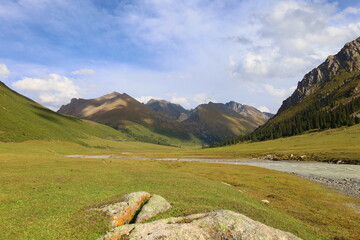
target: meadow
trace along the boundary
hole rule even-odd
[[[108,229],[106,219],[89,209],[106,203],[120,201],[123,194],[135,191],[145,191],[162,195],[173,204],[173,209],[157,217],[181,216],[223,209],[233,210],[269,225],[292,233],[304,239],[356,239],[360,234],[358,226],[360,219],[359,212],[352,206],[360,206],[360,200],[342,195],[319,184],[307,181],[298,176],[280,172],[247,166],[238,166],[206,163],[150,161],[119,159],[82,159],[64,158],[64,154],[118,154],[135,156],[188,155],[200,153],[196,156],[234,156],[243,152],[239,150],[225,154],[224,148],[214,149],[193,149],[177,148],[130,141],[114,141],[89,138],[86,142],[93,147],[73,143],[54,141],[31,141],[20,143],[0,143],[0,239],[95,239],[100,236]],[[262,204],[263,199],[270,200],[270,205]],[[227,148],[241,148],[241,144]]]

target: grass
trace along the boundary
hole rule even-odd
[[[315,132],[302,135],[255,143],[244,143],[221,148],[207,149],[198,152],[204,155],[230,157],[258,157],[270,154],[277,155],[279,159],[289,159],[290,155],[293,154],[295,158],[301,156],[306,156],[305,160],[314,160],[325,161],[341,159],[356,163],[360,163],[360,124],[349,127],[345,127],[319,132]]]
[[[301,156],[306,156],[304,160],[328,161],[341,159],[353,163],[360,163],[360,124],[349,127],[345,127],[318,132],[314,132],[306,134],[285,138],[260,142],[250,143],[242,143],[234,145],[216,148],[196,149],[172,149],[172,151],[161,153],[163,152],[154,152],[153,156],[162,157],[175,157],[184,158],[188,157],[209,158],[251,158],[262,157],[270,154],[272,155],[276,155],[278,159],[289,159],[291,154],[294,154],[293,159],[300,159]],[[151,155],[151,153],[146,153],[145,155]]]
[[[107,126],[88,121],[81,120],[73,117],[63,116],[56,113],[9,89],[0,81],[0,141],[7,142],[20,142],[28,140],[52,140],[69,141],[81,143],[90,136],[102,138],[125,139],[125,135]]]
[[[189,151],[195,152],[200,151],[182,149],[135,142],[119,142],[90,139],[88,144],[100,144],[101,146],[91,148],[73,143],[38,141],[19,143],[0,143],[0,239],[95,239],[107,230],[106,223],[102,217],[88,210],[90,207],[121,200],[122,194],[134,191],[146,191],[161,195],[175,205],[170,211],[158,217],[180,216],[223,209],[234,210],[269,225],[292,233],[304,239],[356,239],[360,232],[357,224],[360,220],[359,213],[347,204],[360,205],[360,200],[341,195],[319,184],[309,182],[294,175],[248,166],[232,166],[217,164],[131,160],[121,159],[76,159],[64,158],[62,154],[95,154],[131,152],[135,155],[151,156],[157,154],[178,153]],[[261,199],[268,199],[271,203],[267,205],[261,203]],[[221,182],[230,183],[230,187]]]

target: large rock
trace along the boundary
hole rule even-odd
[[[150,219],[151,218],[170,209],[171,205],[167,200],[160,196],[154,194],[150,199],[142,208],[136,219],[135,223],[140,223]]]
[[[124,202],[117,203],[105,206],[96,210],[104,212],[111,217],[111,223],[112,227],[120,226],[122,225],[129,224],[133,219],[136,213],[140,210],[144,203],[148,201],[149,200],[151,196],[149,193],[145,192],[133,192],[135,193],[126,194],[124,197]]]
[[[159,220],[150,223],[138,224],[131,224],[118,227],[113,229],[107,234],[98,240],[105,240],[126,239],[133,240],[137,239],[150,240],[160,239],[183,240],[191,240],[226,239],[230,240],[234,239],[249,240],[294,240],[299,238],[290,233],[273,228],[251,219],[241,214],[226,210],[219,211],[202,214],[191,215],[186,217],[171,218]]]

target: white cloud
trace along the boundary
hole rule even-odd
[[[199,93],[201,94],[197,94],[192,97],[192,101],[193,101],[197,104],[202,104],[212,102],[218,102],[212,98],[209,94],[205,93]]]
[[[265,106],[261,106],[256,109],[260,110],[262,112],[270,112],[269,108]]]
[[[24,49],[35,49],[23,59],[31,59],[35,55],[44,62],[50,59],[45,65],[60,63],[61,68],[45,72],[70,72],[75,69],[72,74],[94,74],[93,69],[79,69],[85,66],[96,66],[96,75],[86,77],[94,86],[93,96],[97,92],[125,91],[143,101],[149,100],[148,95],[161,96],[185,105],[187,101],[193,108],[195,104],[206,103],[214,98],[222,101],[235,100],[252,102],[257,106],[267,105],[272,110],[277,108],[282,97],[289,95],[288,87],[297,83],[307,72],[325,60],[329,54],[335,54],[345,43],[358,37],[360,30],[360,15],[357,1],[347,1],[353,7],[341,10],[342,5],[323,0],[264,0],[260,1],[242,0],[189,1],[167,0],[119,1],[110,9],[92,1],[40,1],[45,3],[32,0],[6,4],[0,8],[0,16],[7,21],[2,24],[5,36],[15,36],[15,41],[2,39],[14,43],[14,51],[20,51],[17,44],[24,44],[21,53],[26,53]],[[51,31],[54,36],[62,36],[61,41],[49,46],[39,38],[37,32],[32,32],[28,25]],[[21,76],[39,76],[38,74],[21,73],[14,78]],[[198,95],[199,92],[216,93],[215,96]],[[11,64],[12,76],[19,73]],[[178,96],[168,96],[168,92],[176,92]],[[25,26],[22,31],[12,26]],[[78,10],[75,16],[71,10]],[[266,91],[263,84],[269,84]],[[38,57],[43,52],[45,58]],[[55,101],[48,98],[45,101]]]
[[[173,96],[170,101],[170,102],[174,103],[179,104],[184,107],[187,108],[185,107],[190,107],[190,104],[188,100],[186,99],[188,98],[183,97],[179,97]]]
[[[80,70],[73,71],[72,74],[77,75],[94,75],[96,73],[95,70],[91,69],[78,69]]]
[[[254,12],[255,17],[249,23],[257,34],[248,36],[253,44],[246,49],[245,53],[234,56],[229,66],[231,76],[241,80],[266,81],[278,82],[291,80],[295,82],[300,80],[304,74],[325,60],[328,55],[336,53],[345,43],[358,37],[360,26],[360,11],[356,8],[348,8],[340,12],[336,3],[329,3],[325,1],[283,0],[273,2],[272,6],[262,11]]]
[[[266,92],[272,96],[283,99],[287,96],[288,92],[286,89],[276,88],[273,86],[269,84],[264,84],[263,86]]]
[[[270,84],[263,84],[263,87],[265,91],[266,92],[270,95],[274,97],[279,100],[283,100],[292,94],[296,88],[296,86],[293,86],[289,88],[277,88],[273,86]]]
[[[76,98],[80,96],[79,89],[73,82],[72,80],[64,76],[56,74],[50,74],[44,78],[32,78],[26,77],[21,80],[17,81],[12,84],[13,87],[19,90],[33,94],[36,96],[36,100],[42,104],[54,108],[56,108],[68,102],[73,98]]]
[[[142,103],[146,104],[149,100],[153,99],[157,99],[156,97],[150,96],[142,96],[135,98],[136,100]]]
[[[0,79],[5,79],[9,76],[10,72],[7,66],[8,65],[2,64],[0,64]]]

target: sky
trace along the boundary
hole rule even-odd
[[[115,91],[128,94],[144,103],[152,98],[163,99],[179,104],[189,109],[203,103],[234,101],[256,107],[263,111],[276,112],[284,99],[290,96],[305,74],[323,62],[327,56],[336,54],[344,44],[360,36],[360,1],[355,0],[209,0],[7,0],[0,0],[0,80],[16,91],[54,110],[67,103],[73,98],[94,98]]]

